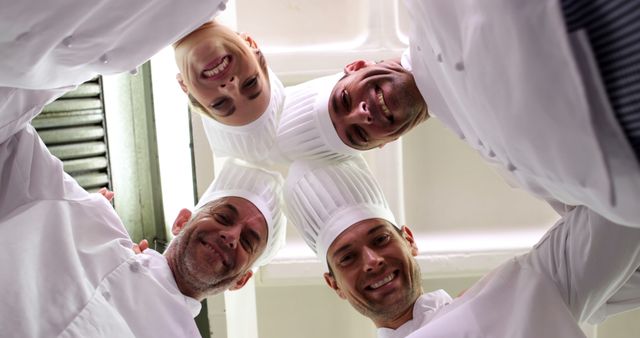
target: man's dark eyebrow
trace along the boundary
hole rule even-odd
[[[332,95],[331,98],[331,104],[335,113],[336,112],[338,111],[338,106],[337,101],[335,95]],[[335,126],[334,127],[335,129]]]
[[[385,224],[379,224],[370,229],[367,233],[367,235],[371,235],[373,233],[377,232],[380,228],[384,228],[385,226]]]
[[[239,213],[236,207],[233,205],[229,203],[226,203],[221,206],[228,208],[234,215],[232,215],[236,217],[240,214]]]
[[[351,244],[349,242],[338,249],[333,253],[332,257],[335,258],[342,252],[347,251],[351,246]]]

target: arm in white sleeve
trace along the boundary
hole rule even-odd
[[[615,224],[587,208],[580,206],[571,210],[553,227],[524,259],[529,261],[534,268],[547,275],[556,285],[562,297],[577,321],[583,322],[600,312],[608,302],[621,302],[620,298],[632,299],[635,292],[629,292],[629,288],[635,291],[636,305],[640,305],[637,299],[637,270],[640,265],[640,230]]]

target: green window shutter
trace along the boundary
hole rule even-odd
[[[32,124],[52,154],[62,160],[66,172],[73,177],[82,187],[91,192],[97,191],[101,187],[111,188],[111,182],[103,100],[101,80],[99,77],[81,85],[75,90],[67,93],[44,108],[42,113],[32,120]]]

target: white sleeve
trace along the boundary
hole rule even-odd
[[[35,130],[30,124],[19,131],[0,144],[0,220],[21,206],[39,200],[78,200],[86,198],[87,194],[73,179],[63,171],[62,163],[50,153],[37,134]]]
[[[630,299],[636,297],[635,306],[640,305],[637,299],[639,283],[631,283],[638,277],[633,277],[640,264],[640,230],[615,224],[587,208],[580,205],[568,212],[564,216],[523,259],[529,262],[533,268],[548,276],[556,285],[562,297],[576,319],[581,323],[598,314],[608,302],[616,302],[623,298]]]

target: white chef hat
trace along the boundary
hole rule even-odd
[[[252,122],[241,126],[230,126],[219,122],[212,118],[203,117],[203,126],[212,150],[216,156],[227,156],[240,158],[250,162],[257,163],[265,160],[275,145],[276,139],[276,133],[278,120],[283,108],[285,96],[284,88],[281,82],[273,71],[268,67],[271,94],[269,104],[266,110],[259,118]]]
[[[256,167],[236,159],[228,159],[225,163],[222,170],[199,200],[196,206],[196,211],[208,203],[217,199],[230,196],[240,197],[249,201],[260,211],[266,220],[268,231],[267,245],[264,251],[253,264],[253,268],[257,268],[268,263],[285,244],[286,228],[286,218],[282,210],[282,191],[283,180],[281,175],[275,172]]]
[[[381,189],[361,156],[357,156],[350,159],[335,161],[296,161],[291,165],[285,185],[285,198],[287,205],[287,211],[290,222],[297,228],[310,248],[315,251],[322,264],[328,269],[326,257],[328,249],[333,242],[341,233],[354,224],[361,221],[374,218],[383,219],[398,227]]]
[[[286,98],[278,129],[277,142],[281,155],[291,161],[302,159],[309,160],[332,159],[339,159],[351,156],[359,152],[359,151],[344,144],[338,135],[330,118],[328,107],[331,92],[338,81],[344,74],[338,73],[333,75],[318,78],[292,87],[286,87]]]

